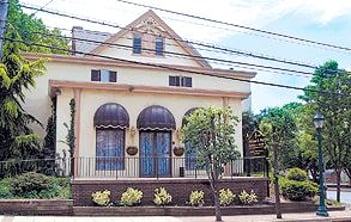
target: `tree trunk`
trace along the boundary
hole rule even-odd
[[[215,212],[216,222],[218,222],[222,221],[222,216],[220,206],[218,195],[217,188],[217,182],[214,176],[214,172],[211,172],[212,176],[211,174],[212,179],[211,177],[209,181],[210,183],[211,189],[214,199],[215,208]]]
[[[337,181],[337,186],[336,199],[339,203],[340,202],[340,198],[341,188],[340,190],[341,186],[340,188],[341,180],[341,170],[339,169],[337,169],[336,172],[337,179],[336,183]]]

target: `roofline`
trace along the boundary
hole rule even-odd
[[[132,31],[134,27],[135,26],[139,23],[145,18],[149,16],[155,19],[166,31],[169,35],[168,37],[172,39],[178,43],[181,47],[184,50],[191,55],[195,56],[199,56],[201,55],[195,48],[188,44],[182,41],[178,41],[177,39],[182,39],[178,34],[159,17],[155,12],[150,9],[146,12],[133,21],[124,28],[120,30],[120,31],[113,35],[104,42],[108,43],[112,43],[127,33]],[[198,58],[194,58],[194,62],[195,61],[202,67],[207,68],[211,68],[211,67],[205,59]],[[108,45],[106,44],[100,44],[98,47],[91,51],[91,53],[98,54],[108,47]]]
[[[65,63],[70,64],[95,65],[109,66],[116,67],[123,67],[144,69],[163,70],[168,68],[183,69],[185,70],[183,72],[201,72],[210,76],[216,77],[220,76],[225,77],[234,77],[242,79],[251,79],[256,76],[256,72],[251,72],[235,70],[220,69],[216,68],[216,69],[211,68],[211,69],[199,67],[186,66],[178,65],[174,65],[155,63],[150,63],[156,65],[165,66],[165,68],[161,67],[153,67],[146,65],[138,64],[134,64],[130,62],[124,62],[98,58],[88,57],[69,55],[47,54],[35,53],[23,53],[22,55],[26,58],[30,60],[34,60],[42,58],[46,58],[49,59],[49,62]],[[181,69],[179,72],[182,72]]]
[[[230,91],[216,90],[189,88],[174,87],[156,86],[152,86],[125,84],[108,83],[92,82],[74,81],[62,80],[49,80],[49,92],[50,96],[55,96],[59,90],[63,88],[82,89],[98,90],[115,91],[134,93],[149,93],[164,94],[179,95],[192,96],[215,97],[234,98],[243,100],[249,97],[252,93],[246,92]]]

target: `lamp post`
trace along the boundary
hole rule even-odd
[[[324,117],[322,114],[318,113],[314,116],[314,117],[313,121],[317,132],[318,148],[319,164],[319,173],[320,171],[319,179],[319,190],[320,200],[319,207],[316,213],[317,215],[321,216],[325,216],[325,217],[329,216],[325,205],[324,187],[323,170],[323,159],[321,143],[321,130],[323,126],[324,121]]]

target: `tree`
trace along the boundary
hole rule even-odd
[[[187,117],[187,122],[182,131],[183,143],[190,143],[190,149],[188,152],[196,153],[196,162],[197,166],[204,166],[206,170],[214,199],[216,216],[216,221],[222,221],[218,192],[218,187],[217,185],[225,165],[238,158],[240,154],[237,150],[234,137],[235,133],[235,127],[238,122],[238,118],[234,116],[229,108],[218,108],[210,107],[206,109],[198,109],[191,115]]]
[[[258,124],[253,113],[251,112],[243,112],[242,115],[242,131],[243,143],[244,153],[244,157],[248,157],[250,155],[249,152],[249,139],[253,132],[257,129],[258,129]],[[244,161],[244,165],[245,171],[247,174],[247,176],[250,176],[251,172],[251,168],[252,162],[249,158],[245,158]]]
[[[45,71],[44,60],[40,60],[29,62],[20,55],[20,52],[26,50],[26,45],[14,41],[7,41],[4,46],[4,54],[0,66],[0,145],[0,160],[20,159],[29,159],[35,157],[41,148],[41,144],[38,135],[34,134],[30,127],[28,125],[31,123],[41,124],[35,118],[24,110],[22,105],[25,101],[25,90],[29,90],[35,86],[35,78],[42,75]],[[6,36],[9,39],[22,39],[10,24]]]
[[[36,43],[69,50],[68,39],[60,37],[61,33],[59,29],[55,28],[51,30],[47,28],[41,20],[36,18],[32,15],[29,15],[23,12],[23,11],[19,4],[19,0],[9,0],[9,4],[7,20],[7,24],[12,25],[14,29],[18,32],[18,34],[23,40]],[[32,52],[50,53],[59,54],[68,54],[61,50],[50,49],[45,47],[30,45],[28,47],[22,48],[23,51]]]
[[[300,98],[306,102],[314,113],[319,112],[323,114],[325,118],[325,123],[322,130],[324,155],[326,155],[326,162],[335,170],[337,177],[337,194],[336,199],[340,202],[340,175],[343,169],[347,166],[350,161],[351,152],[349,144],[349,140],[351,136],[350,125],[351,127],[351,86],[351,74],[344,70],[338,69],[338,64],[334,61],[330,61],[316,69],[311,80],[311,84],[305,88],[304,94]],[[315,91],[325,91],[331,93],[320,93]]]

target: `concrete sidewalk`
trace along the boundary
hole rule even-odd
[[[206,217],[169,217],[165,216],[153,217],[79,217],[39,216],[0,216],[0,222],[214,222],[214,216]],[[280,221],[289,222],[307,221],[311,222],[315,221],[318,222],[347,221],[351,222],[351,210],[349,209],[343,211],[338,211],[330,212],[330,216],[326,218],[317,216],[313,213],[287,214],[283,214],[283,219],[279,220],[275,218],[275,215],[260,215],[238,216],[224,216],[223,219],[226,222],[261,222]]]

